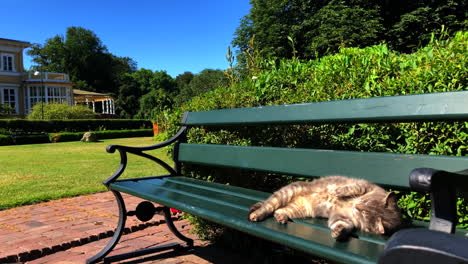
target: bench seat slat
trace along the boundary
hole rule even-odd
[[[419,155],[380,153],[308,149],[297,149],[262,147],[253,147],[218,145],[189,144],[180,144],[179,161],[199,164],[221,166],[272,172],[310,177],[315,177],[329,175],[339,175],[367,179],[377,184],[404,189],[409,188],[408,176],[413,168],[427,167],[454,172],[464,170],[468,167],[468,157],[461,157],[426,155]]]
[[[259,223],[252,223],[247,220],[248,207],[254,202],[250,199],[244,198],[241,190],[245,190],[251,196],[252,190],[234,187],[229,191],[232,186],[213,183],[207,189],[206,182],[182,177],[132,181],[118,181],[109,185],[110,189],[126,193],[190,213],[233,228],[270,240],[325,258],[344,263],[375,263],[380,253],[383,249],[383,244],[365,240],[352,238],[348,243],[337,243],[331,236],[328,228],[316,223],[304,224],[300,222],[290,222],[286,225],[281,225],[271,218]],[[258,197],[262,200],[266,193],[259,192]],[[200,188],[196,187],[198,181]],[[233,195],[239,192],[241,195]],[[215,188],[216,184],[219,188]]]
[[[312,103],[244,108],[228,109],[194,112],[190,112],[182,124],[189,126],[206,126],[270,124],[328,123],[341,123],[350,122],[354,123],[377,122],[390,122],[452,120],[468,120],[468,91],[438,93],[384,97]]]
[[[200,189],[206,191],[214,191],[218,192],[222,191],[224,193],[245,198],[252,201],[258,201],[263,200],[267,198],[271,195],[270,193],[262,192],[244,188],[234,186],[226,185],[221,185],[216,183],[197,180],[192,178],[182,177],[178,177],[174,178],[168,178],[167,183],[174,182],[182,186],[192,186],[195,188]]]

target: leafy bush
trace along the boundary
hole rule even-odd
[[[77,141],[81,140],[81,139],[86,132],[62,132],[60,133],[49,133],[49,141],[53,143],[62,142]]]
[[[378,45],[361,49],[357,48],[348,48],[340,49],[339,53],[316,60],[302,61],[296,59],[282,60],[278,63],[265,61],[258,68],[263,69],[252,79],[246,79],[225,89],[217,89],[197,97],[180,109],[176,109],[169,119],[168,136],[173,135],[179,127],[180,117],[184,111],[200,111],[227,108],[325,101],[347,99],[412,94],[466,90],[468,77],[467,64],[467,46],[468,32],[459,32],[451,39],[432,39],[431,44],[412,54],[402,54],[389,50],[386,45]],[[244,128],[190,129],[188,133],[188,141],[194,143],[202,143],[331,149],[365,151],[380,151],[400,153],[467,156],[468,122],[428,122],[426,123],[372,124],[311,125],[250,127]],[[239,171],[226,169],[203,167],[186,164],[186,175],[207,180],[243,186],[270,192],[292,180],[298,180],[289,176],[277,177],[267,177],[268,173]],[[427,197],[414,193],[401,193],[400,206],[414,219],[427,220],[429,210]],[[459,227],[468,227],[468,211],[466,201],[458,200]]]
[[[44,103],[39,103],[34,105],[31,112],[27,117],[28,119],[33,120],[43,119],[47,120],[70,119],[92,119],[96,118],[96,114],[90,109],[82,105],[78,105],[70,106],[66,104],[62,104],[54,103],[50,104]]]
[[[109,139],[117,138],[140,137],[146,137],[153,136],[153,132],[152,129],[136,129],[132,130],[120,130],[98,131],[94,131],[98,139]],[[50,133],[49,138],[51,142],[58,142],[77,141],[81,140],[85,132],[64,132],[60,133]]]
[[[0,117],[4,117],[9,115],[15,112],[14,111],[14,110],[10,105],[6,104],[0,104]]]
[[[12,137],[10,135],[6,135],[0,134],[0,146],[9,145],[13,144]]]
[[[71,132],[90,131],[113,130],[140,129],[149,128],[153,127],[151,121],[145,120],[108,119],[73,120],[35,120],[13,119],[0,119],[0,127],[6,130],[11,131],[34,132]]]
[[[103,131],[99,131],[93,132],[97,135],[98,139],[108,139],[117,138],[138,137],[149,137],[153,136],[153,130],[151,129],[140,129],[136,130],[123,130]]]
[[[26,135],[12,136],[12,143],[16,145],[31,144],[45,143],[49,143],[49,136],[46,134],[37,134],[33,135]]]

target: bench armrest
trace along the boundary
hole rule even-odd
[[[468,263],[468,237],[466,238],[456,235],[424,229],[405,229],[396,233],[390,238],[386,244],[383,252],[379,259],[379,264],[388,264],[392,263],[409,264],[415,264],[422,263],[426,264],[435,263]]]
[[[175,135],[166,141],[154,145],[143,147],[135,147],[116,145],[111,145],[107,146],[106,151],[109,153],[113,153],[117,150],[119,151],[121,158],[119,168],[115,171],[113,175],[103,181],[103,184],[107,186],[111,183],[115,181],[124,171],[126,167],[127,163],[127,153],[129,153],[149,159],[155,162],[160,165],[169,172],[170,175],[176,175],[178,170],[176,165],[176,170],[162,160],[144,152],[161,148],[184,139],[185,135],[186,128],[184,125]],[[177,149],[175,152],[175,157],[177,154]]]
[[[463,171],[454,173],[445,171],[428,168],[419,168],[414,170],[410,173],[409,182],[411,189],[416,191],[430,193],[431,203],[431,217],[429,229],[450,233],[454,233],[457,221],[457,215],[456,206],[457,198],[456,191],[468,191],[468,171]]]
[[[175,135],[166,141],[154,145],[142,147],[134,147],[118,145],[111,145],[107,146],[106,151],[109,153],[113,153],[117,150],[123,150],[123,151],[135,154],[140,153],[144,151],[148,151],[158,149],[169,145],[175,142],[180,139],[181,136],[185,133],[186,129],[186,127],[182,127]]]

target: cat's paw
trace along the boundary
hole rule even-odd
[[[263,206],[263,202],[258,202],[256,203],[250,207],[249,212],[249,214],[259,209]]]
[[[263,206],[263,202],[257,202],[257,203],[251,206],[249,210],[248,219],[250,221],[255,222],[263,220],[263,215],[260,211],[259,209]]]
[[[257,222],[263,220],[262,214],[257,210],[258,211],[254,211],[250,213],[249,212],[248,219],[249,221],[253,222]]]
[[[251,212],[250,214],[249,212],[249,217],[246,218],[248,218],[250,222],[255,222],[259,221],[259,217],[258,216],[255,212]]]
[[[285,213],[277,212],[275,212],[274,215],[275,219],[280,223],[282,224],[286,224],[288,222],[289,218]]]
[[[341,221],[337,221],[331,225],[331,235],[334,239],[339,240],[343,240],[347,239],[350,233],[351,228],[349,223],[339,220]]]

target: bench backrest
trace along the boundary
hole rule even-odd
[[[354,151],[343,151],[316,149],[300,149],[265,147],[192,144],[184,143],[179,146],[178,160],[182,162],[257,170],[309,177],[318,177],[328,175],[342,175],[359,178],[367,179],[378,184],[401,189],[409,188],[408,174],[415,168],[427,167],[450,171],[460,171],[468,168],[468,158],[463,157],[360,152]],[[187,113],[182,121],[183,126],[192,127],[227,126],[231,125],[244,126],[275,124],[318,124],[341,123],[370,123],[381,122],[386,123],[405,122],[444,121],[468,121],[468,91],[440,93],[359,99],[312,103],[289,105],[228,109]]]

